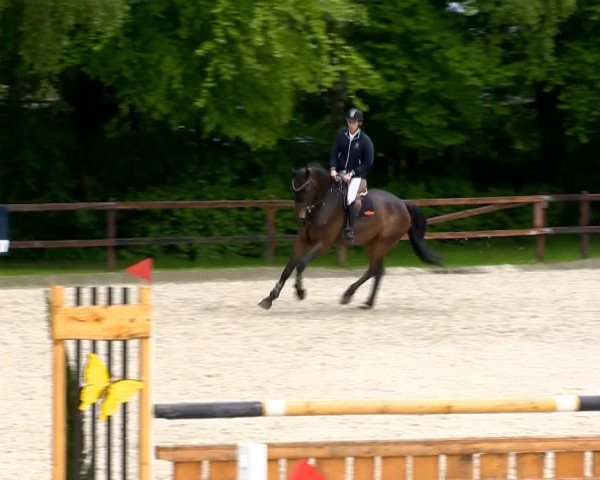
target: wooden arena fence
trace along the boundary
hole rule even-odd
[[[294,206],[291,200],[272,200],[171,201],[120,202],[116,201],[79,203],[11,204],[5,206],[9,213],[104,211],[106,216],[106,238],[89,239],[41,240],[28,240],[12,239],[10,249],[76,248],[105,247],[107,251],[107,269],[114,270],[116,263],[116,248],[121,247],[149,245],[200,244],[266,243],[266,262],[271,263],[274,259],[277,243],[292,241],[293,235],[277,234],[276,215],[279,209],[290,209]],[[536,236],[535,255],[541,261],[544,257],[546,236],[560,234],[580,234],[580,250],[582,258],[588,258],[590,233],[600,233],[600,226],[590,225],[590,203],[600,201],[600,194],[581,193],[577,194],[429,199],[415,199],[410,201],[422,206],[472,206],[468,209],[428,218],[428,223],[432,225],[529,205],[533,208],[532,227],[523,229],[429,232],[426,239],[456,239]],[[157,210],[160,209],[261,209],[265,215],[264,232],[251,235],[118,238],[117,212]],[[580,205],[578,226],[547,226],[547,211],[550,204],[559,202],[576,202]],[[339,258],[343,261],[345,256],[343,247]]]

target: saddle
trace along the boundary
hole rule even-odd
[[[373,203],[371,199],[368,195],[367,181],[362,177],[360,182],[357,196],[355,200],[355,204],[356,218],[369,217],[375,214],[374,207]]]

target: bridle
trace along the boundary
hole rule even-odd
[[[293,178],[291,184],[293,190],[296,192],[299,192],[303,190],[308,186],[311,185],[314,187],[314,182],[310,176],[309,177],[300,187],[296,187],[294,183],[295,178],[294,180]],[[315,208],[316,204],[314,203],[303,207],[307,214],[310,214],[313,209]]]
[[[294,182],[295,179],[292,179],[291,184],[292,188],[295,192],[299,192],[305,189],[311,184],[314,189],[315,185],[315,182],[313,178],[309,176],[309,177],[301,186],[297,187]],[[313,203],[309,204],[301,208],[307,213],[305,214],[310,214],[314,209],[321,205],[324,205],[325,203],[324,197],[316,201],[313,197]],[[334,183],[331,187],[331,191],[336,190],[343,196],[343,192],[344,184],[340,177],[336,178]]]
[[[301,186],[297,188],[294,184],[294,179],[292,179],[291,185],[293,189],[293,190],[297,192],[302,190],[310,183],[312,183],[312,179],[309,177],[305,183]]]

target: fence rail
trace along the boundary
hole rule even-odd
[[[120,202],[116,201],[96,202],[24,204],[6,204],[7,211],[12,213],[106,211],[106,237],[97,239],[34,240],[11,240],[11,248],[17,249],[105,247],[107,251],[107,269],[114,270],[116,263],[116,248],[128,246],[188,244],[266,243],[266,259],[269,264],[273,261],[277,243],[292,241],[294,235],[277,234],[276,219],[277,210],[294,208],[292,200],[268,199],[264,200],[171,201]],[[497,212],[501,210],[533,205],[532,228],[499,230],[428,232],[426,239],[458,239],[527,236],[537,236],[535,252],[538,259],[544,259],[546,235],[559,234],[580,234],[580,250],[582,258],[588,258],[590,234],[600,233],[600,226],[590,226],[590,204],[600,200],[600,195],[584,192],[577,194],[450,198],[409,200],[419,206],[481,206],[429,218],[427,222],[431,225]],[[165,209],[249,209],[262,209],[265,214],[264,234],[228,236],[195,236],[119,238],[117,234],[117,212]],[[579,202],[579,226],[547,227],[547,211],[549,204],[560,202]]]
[[[509,478],[533,480],[551,478],[579,480],[600,478],[600,437],[508,437],[493,438],[437,439],[397,441],[285,443],[268,444],[267,479],[273,480],[282,478],[282,466],[287,479],[301,460],[310,458],[325,477],[339,479],[348,478],[349,464],[351,469],[351,479],[387,479],[456,480],[474,479],[485,480],[496,480]],[[238,451],[236,445],[181,445],[177,446],[159,446],[155,448],[157,458],[173,463],[173,480],[188,480],[201,478],[203,464],[209,479],[235,478]]]

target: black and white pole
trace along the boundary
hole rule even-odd
[[[490,398],[423,398],[379,400],[375,399],[355,400],[286,400],[179,403],[154,405],[154,418],[171,419],[235,418],[240,417],[281,416],[328,416],[333,415],[418,414],[474,414],[497,413],[526,413],[600,411],[600,396],[557,395],[553,396]]]

